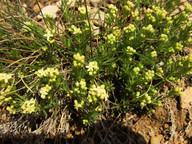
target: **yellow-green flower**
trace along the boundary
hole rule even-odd
[[[94,62],[89,62],[89,64],[85,67],[88,69],[89,75],[95,75],[99,69],[98,64],[96,61],[92,61]]]
[[[23,111],[23,113],[28,114],[32,114],[30,113],[35,112],[36,108],[35,104],[36,106],[36,102],[34,98],[29,99],[31,100],[26,100],[21,107]]]
[[[80,28],[78,28],[74,25],[72,25],[68,30],[75,35],[80,34],[82,34],[82,32]]]
[[[77,111],[78,109],[83,107],[84,103],[83,99],[80,103],[76,100],[74,100],[74,106]]]
[[[84,6],[80,7],[79,6],[78,11],[83,15],[87,14],[86,13],[86,7]],[[88,13],[90,11],[90,7],[87,7]]]
[[[55,30],[52,30],[46,29],[46,34],[45,32],[44,37],[46,37],[48,42],[51,43],[56,42],[54,41],[56,40],[52,39],[55,33]]]
[[[73,63],[74,67],[83,67],[85,61],[85,57],[83,54],[82,56],[78,53],[73,55],[74,60]]]
[[[6,83],[8,83],[8,82],[12,77],[13,74],[1,73],[0,74],[0,82],[3,81]]]
[[[41,88],[40,90],[41,98],[44,99],[46,98],[46,95],[48,95],[49,91],[53,88],[47,84],[46,86]]]

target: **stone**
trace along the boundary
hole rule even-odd
[[[41,12],[40,11],[41,8],[42,10],[43,6],[39,1],[39,5],[37,4],[36,3],[33,7],[33,11],[37,13]]]
[[[160,144],[160,141],[158,137],[156,136],[152,136],[150,142],[150,144]]]
[[[57,5],[49,5],[41,9],[43,15],[45,16],[47,14],[51,16],[53,17],[51,18],[55,19],[57,16],[57,12],[60,10]],[[41,12],[38,16],[39,19],[42,18]]]
[[[183,94],[180,95],[180,107],[184,109],[186,109],[190,108],[190,107],[192,103],[192,87],[187,87],[185,91],[181,93]]]
[[[91,9],[89,14],[91,22],[92,20],[95,25],[100,25],[98,26],[103,25],[105,17],[104,12],[98,9],[98,8],[95,8]]]
[[[67,3],[67,5],[71,8],[75,6],[76,2],[76,0],[68,0]],[[56,4],[59,8],[61,6],[62,0],[61,0],[57,2],[56,3]]]
[[[98,35],[100,31],[99,28],[99,27],[93,25],[93,33],[94,35]]]
[[[90,0],[90,4],[95,7],[100,3],[100,0]]]

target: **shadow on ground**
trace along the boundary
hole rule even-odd
[[[0,135],[0,143],[3,144],[146,144],[145,138],[140,134],[136,133],[131,130],[131,127],[124,126],[124,124],[115,120],[107,120],[103,121],[104,120],[100,121],[96,124],[92,126],[85,128],[81,125],[82,126],[77,126],[73,122],[73,125],[70,124],[70,129],[67,133],[57,134],[53,137],[44,133],[38,134],[27,133],[29,134],[24,133],[19,135],[7,134]]]

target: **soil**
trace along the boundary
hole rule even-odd
[[[156,144],[192,144],[192,107],[190,106],[187,108],[181,108],[180,98],[177,99],[165,99],[163,102],[163,106],[155,109],[155,112],[150,113],[130,112],[113,115],[102,115],[97,123],[93,125],[88,127],[84,127],[80,121],[78,115],[68,115],[66,110],[57,112],[59,113],[58,117],[54,118],[53,119],[52,115],[45,120],[42,120],[41,117],[36,118],[30,117],[19,117],[21,116],[10,117],[6,112],[3,107],[1,107],[0,114],[0,143],[3,144],[20,143],[18,144],[27,143],[40,144],[44,143],[49,144],[54,143],[58,144],[69,143],[100,144],[118,144],[123,143],[128,144],[143,144],[147,143]],[[27,1],[23,0],[18,0],[23,4],[27,4],[33,11],[37,12],[39,11],[35,9],[36,5],[36,0],[31,0]],[[43,7],[47,5],[50,5],[56,2],[56,0],[40,0],[41,6]],[[30,122],[25,120],[30,119]]]

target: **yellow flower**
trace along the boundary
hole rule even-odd
[[[74,25],[72,25],[70,29],[69,27],[69,31],[75,35],[78,34],[82,34],[82,32],[80,28],[78,28]]]
[[[86,7],[84,6],[80,7],[79,6],[78,10],[81,14],[85,15],[86,13]],[[87,7],[88,13],[90,11],[90,7]]]
[[[52,39],[53,40],[49,39],[52,38],[54,36],[55,30],[52,30],[46,29],[46,34],[44,34],[44,37],[46,37],[48,42],[51,43],[52,43],[56,40]]]
[[[0,74],[0,81],[4,81],[5,83],[9,83],[8,82],[12,77],[13,74],[1,73]]]
[[[74,100],[74,106],[77,111],[78,109],[83,107],[84,103],[84,101],[80,101],[82,102],[80,103],[79,104],[77,100]]]
[[[51,86],[47,85],[46,86],[41,88],[40,90],[41,98],[44,99],[45,99],[46,95],[48,95],[49,91],[53,88]]]
[[[27,113],[30,114],[36,110],[36,105],[35,107],[36,102],[34,98],[29,99],[31,100],[26,100],[21,107],[23,109],[23,113]]]

